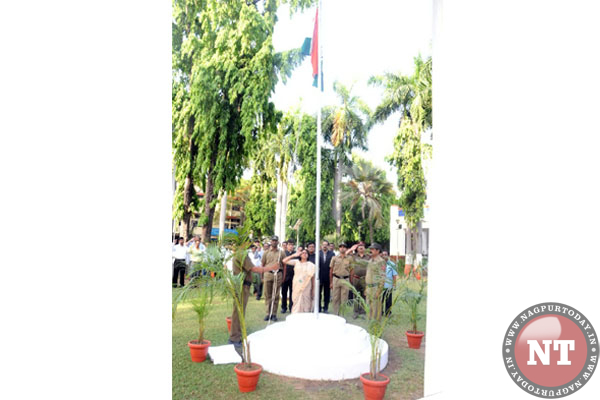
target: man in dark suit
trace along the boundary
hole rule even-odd
[[[319,297],[319,312],[328,313],[328,308],[330,300],[330,264],[332,259],[335,255],[334,251],[329,250],[329,242],[323,239],[321,249],[319,252],[319,260],[320,264],[319,269],[320,290]]]

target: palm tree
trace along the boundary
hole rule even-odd
[[[413,75],[409,76],[398,74],[387,74],[370,78],[369,83],[384,87],[384,98],[373,114],[373,122],[383,122],[395,112],[400,112],[399,131],[394,143],[394,152],[389,161],[398,168],[398,186],[401,191],[400,204],[404,211],[409,237],[409,251],[414,261],[416,250],[414,234],[415,230],[420,230],[420,222],[423,217],[423,212],[426,196],[426,184],[421,160],[423,155],[431,151],[430,147],[421,143],[421,135],[432,128],[432,57],[423,60],[420,55],[414,59],[415,68]]]
[[[342,84],[335,81],[333,87],[341,102],[338,106],[325,107],[323,111],[324,118],[322,127],[324,139],[332,144],[334,148],[333,153],[335,168],[333,202],[332,206],[336,227],[336,238],[341,237],[341,194],[342,172],[350,163],[349,155],[353,148],[367,149],[366,145],[371,113],[370,109],[359,97],[351,95],[352,87],[348,89]]]
[[[372,117],[373,123],[378,123],[383,122],[398,110],[401,114],[398,126],[400,126],[404,119],[409,119],[414,122],[418,123],[420,131],[425,131],[431,128],[432,124],[432,90],[431,81],[432,61],[431,57],[423,61],[420,55],[414,58],[415,68],[413,76],[406,76],[399,74],[387,73],[382,76],[374,76],[369,79],[369,84],[384,87],[384,95],[380,105],[377,106]]]
[[[350,181],[345,185],[348,190],[344,193],[344,198],[351,200],[351,208],[360,203],[361,209],[362,221],[367,220],[369,224],[369,232],[370,242],[373,243],[373,229],[382,227],[384,222],[382,216],[382,196],[393,193],[393,188],[391,183],[387,179],[384,171],[374,166],[369,162],[360,158],[356,158],[352,167],[349,171]],[[368,216],[366,213],[368,208]]]

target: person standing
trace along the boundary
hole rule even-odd
[[[261,247],[259,241],[257,247],[256,242],[250,246],[249,256],[254,266],[261,266],[262,252],[262,245]],[[252,272],[253,293],[259,301],[262,294],[262,273]]]
[[[270,320],[277,321],[277,314],[283,278],[283,273],[284,267],[283,260],[285,257],[285,252],[278,248],[279,239],[276,235],[271,238],[271,244],[269,249],[263,255],[261,263],[263,267],[266,265],[270,265],[276,262],[279,264],[279,269],[275,270],[264,275],[264,286],[266,310],[265,322],[266,321]]]
[[[313,242],[307,242],[306,245],[306,247],[308,255],[308,261],[309,261],[316,265],[315,262],[315,255],[316,257],[315,250],[315,243]]]
[[[347,246],[343,241],[339,246],[339,255],[332,258],[330,266],[330,287],[333,291],[333,300],[332,305],[334,314],[340,315],[340,306],[348,301],[349,288],[345,282],[349,282],[350,268],[350,257],[346,256]]]
[[[320,282],[319,295],[319,312],[328,313],[328,308],[330,300],[330,265],[332,258],[336,255],[331,251],[329,249],[329,241],[323,240],[320,252],[319,253],[319,278]]]
[[[389,316],[391,314],[393,291],[396,287],[396,283],[398,275],[397,268],[394,262],[389,259],[389,255],[387,251],[382,251],[381,255],[386,262],[386,277],[384,285],[383,300],[383,313]]]
[[[313,262],[308,261],[308,251],[300,248],[297,252],[290,255],[283,259],[284,263],[292,265],[294,269],[293,298],[293,306],[290,313],[309,312],[313,311],[313,305],[316,267]]]
[[[241,257],[235,256],[234,255],[232,264],[233,268],[233,273],[236,275],[244,273],[242,301],[242,306],[244,315],[250,292],[250,287],[252,283],[252,273],[262,273],[278,269],[279,265],[275,263],[265,267],[257,266],[254,265],[248,253]],[[232,344],[237,347],[241,345],[241,331],[240,320],[237,308],[234,303],[231,319],[232,320],[230,334],[228,344]]]
[[[365,252],[365,244],[361,241],[354,245],[347,251],[347,255],[352,254],[351,269],[351,283],[353,285],[363,298],[365,298],[365,278],[367,270],[367,261],[369,260],[369,256]],[[353,318],[356,319],[361,314],[365,314],[365,311],[358,301],[354,303],[354,313]]]
[[[333,243],[329,243],[329,250],[333,252],[335,256],[339,255],[339,251],[335,250],[335,245]]]
[[[366,291],[366,299],[369,310],[369,319],[381,318],[382,313],[382,306],[381,297],[384,289],[384,285],[386,277],[386,262],[381,256],[381,246],[377,243],[372,243],[369,248],[371,251],[371,258],[367,264],[367,269],[365,277]]]
[[[202,255],[206,249],[206,248],[198,236],[194,236],[192,240],[192,245],[188,248],[188,252],[190,257],[192,274],[191,275],[192,277],[200,275],[199,264],[200,264]],[[207,272],[203,270],[202,273],[203,275]]]
[[[281,311],[283,315],[289,310],[291,311],[293,304],[292,296],[293,292],[294,265],[286,262],[282,287],[282,309]],[[285,256],[287,257],[295,253],[294,248],[294,243],[292,240],[288,240],[286,246],[285,252]],[[289,309],[288,306],[288,299],[289,301]]]
[[[173,287],[177,287],[177,281],[179,276],[179,287],[183,287],[184,285],[186,266],[187,268],[186,262],[187,248],[184,244],[184,238],[178,238],[178,244],[174,245],[172,251],[172,257],[174,261],[174,268],[173,272],[172,283]]]

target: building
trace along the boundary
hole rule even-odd
[[[398,205],[392,205],[390,208],[390,256],[401,258],[405,258],[409,246],[407,242],[408,240],[407,229],[404,217],[404,212]],[[423,256],[428,257],[429,239],[429,226],[428,222],[429,216],[429,206],[425,206],[423,221],[421,221],[421,228],[420,235],[417,240],[416,248],[417,260],[418,262]]]

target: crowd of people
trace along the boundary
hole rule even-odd
[[[281,314],[292,313],[313,312],[316,306],[320,312],[329,313],[330,304],[333,313],[339,316],[342,312],[342,305],[352,299],[353,295],[350,285],[366,300],[370,314],[368,318],[391,313],[392,294],[397,278],[397,267],[378,243],[372,243],[367,249],[365,243],[361,241],[349,247],[346,243],[339,243],[336,251],[334,244],[324,239],[317,254],[315,242],[307,242],[304,246],[298,245],[292,240],[284,241],[280,246],[278,237],[274,236],[264,243],[256,239],[251,245],[245,257],[241,259],[236,257],[226,267],[231,268],[234,274],[244,273],[243,290],[243,304],[244,312],[251,291],[258,301],[265,295],[265,314],[264,321],[276,321],[281,299]],[[187,270],[193,271],[190,278],[195,274],[204,273],[195,263],[199,263],[206,248],[197,235],[185,244],[184,238],[175,238],[172,251],[173,265],[172,287],[184,287]],[[234,306],[229,343],[237,346],[241,346],[241,330],[237,311]],[[319,304],[315,305],[316,257],[319,256]],[[353,316],[355,320],[366,312],[357,300],[354,304]]]
[[[391,313],[391,293],[396,284],[397,268],[387,252],[377,243],[371,244],[368,249],[362,240],[350,247],[345,243],[339,243],[337,251],[333,243],[323,240],[318,253],[314,242],[307,242],[304,246],[298,245],[291,239],[280,244],[278,236],[273,236],[266,243],[256,239],[250,246],[246,264],[237,268],[246,271],[248,293],[252,286],[252,293],[259,301],[264,295],[265,303],[265,321],[277,321],[279,311],[281,314],[314,311],[314,299],[316,267],[316,257],[319,256],[319,312],[329,313],[330,306],[334,314],[340,315],[342,306],[354,297],[347,282],[349,282],[364,299],[383,299],[382,304],[368,303],[372,313]],[[198,236],[185,243],[183,238],[175,238],[173,248],[173,287],[183,287],[187,270],[189,266],[196,274],[200,273],[194,264],[200,261],[202,253],[207,249]],[[359,302],[354,302],[353,317],[357,318],[365,313]]]

